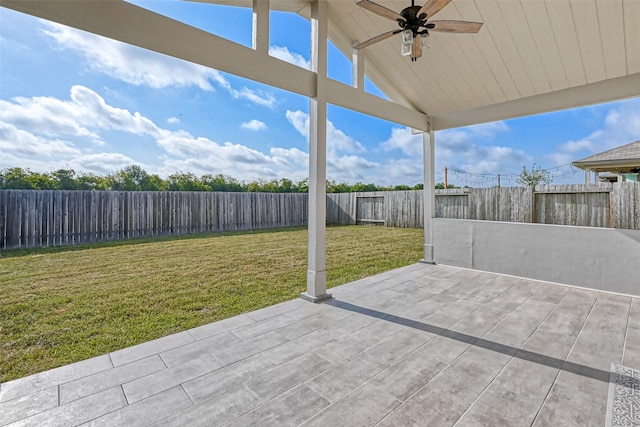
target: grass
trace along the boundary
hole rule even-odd
[[[4,382],[95,356],[297,297],[306,288],[307,244],[307,229],[289,229],[219,235],[206,235],[178,238],[105,243],[72,247],[6,251],[0,253],[0,381]],[[348,226],[327,229],[327,280],[330,287],[416,262],[422,255],[422,230]]]

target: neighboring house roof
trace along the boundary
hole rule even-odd
[[[640,168],[640,140],[628,144],[605,151],[579,160],[572,163],[573,166],[583,169],[597,169],[602,171],[619,172],[627,172],[635,168]]]

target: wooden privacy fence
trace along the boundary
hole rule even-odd
[[[622,183],[591,185],[569,185],[539,186],[535,188],[511,187],[475,189],[436,190],[436,218],[447,218],[515,222],[635,229],[640,229],[640,183]],[[329,194],[327,200],[327,222],[333,224],[377,224],[396,227],[423,228],[423,191],[397,191],[388,192]]]
[[[53,246],[141,237],[298,226],[307,224],[308,199],[306,194],[182,192],[43,191],[27,190],[0,190],[0,249]],[[481,220],[640,229],[640,183],[613,183],[615,184],[547,186],[532,188],[511,187],[501,188],[436,190],[436,217]],[[343,193],[327,195],[327,224],[363,224],[413,228],[423,228],[423,191],[396,191],[395,192]]]
[[[0,249],[43,247],[143,237],[283,227],[305,225],[307,221],[307,194],[184,192],[141,192],[0,190]]]

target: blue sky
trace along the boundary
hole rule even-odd
[[[164,177],[176,172],[191,172],[197,175],[222,173],[243,180],[288,178],[297,181],[307,177],[309,99],[247,80],[0,8],[0,169],[18,166],[41,172],[70,167],[78,172],[107,174],[133,163]],[[495,184],[495,174],[503,174],[502,185],[514,185],[508,174],[518,174],[523,167],[535,164],[551,169],[555,183],[584,182],[582,171],[574,175],[566,164],[592,154],[640,139],[640,98],[531,117],[438,132],[436,138],[436,180],[442,182],[444,167],[451,169],[448,182],[460,185],[483,186]],[[379,185],[414,184],[422,182],[421,137],[401,126],[330,105],[328,135],[328,179],[343,182],[374,182]],[[140,5],[247,46],[251,43],[251,10],[186,2],[138,2]],[[308,68],[310,23],[297,15],[271,12],[270,54]],[[329,76],[349,84],[352,65],[333,45],[329,52]],[[367,81],[366,90],[383,97],[371,82]]]

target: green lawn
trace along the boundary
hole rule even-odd
[[[218,235],[203,235],[179,238],[107,243],[72,247],[0,252],[0,378],[3,382],[81,360],[297,297],[306,288],[307,232],[305,228]],[[329,287],[416,262],[422,255],[422,230],[348,226],[327,228],[327,266]]]

